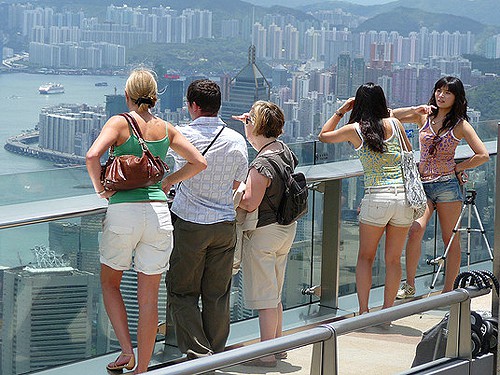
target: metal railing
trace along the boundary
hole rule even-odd
[[[470,299],[490,293],[490,289],[467,288],[469,289],[459,289],[443,294],[396,306],[368,314],[316,327],[308,330],[271,340],[262,342],[195,360],[169,366],[147,372],[152,375],[195,375],[240,364],[264,356],[314,344],[313,355],[310,374],[314,375],[327,374],[332,375],[338,373],[337,336],[398,319],[451,305],[448,331],[449,329],[447,356],[452,358],[471,359]]]
[[[363,174],[359,160],[347,160],[329,164],[306,166],[300,169],[305,172],[309,182],[323,185],[319,190],[324,194],[323,215],[329,219],[323,221],[322,240],[322,248],[327,250],[321,253],[321,296],[320,305],[333,309],[339,309],[339,267],[341,263],[339,258],[340,244],[340,229],[342,180],[358,176]],[[0,229],[28,226],[33,224],[74,217],[104,213],[106,209],[106,202],[97,198],[93,194],[73,197],[66,197],[0,206]],[[269,354],[271,350],[278,352],[289,347],[291,334],[283,339],[277,339],[277,347],[267,348],[268,342],[247,347],[224,353],[224,359],[233,358],[234,353],[244,355],[237,363]],[[311,340],[310,333],[317,334],[316,343],[324,343],[321,345],[331,345],[333,336],[339,333],[343,326],[344,322],[337,322],[330,326],[319,327],[296,334],[295,347],[303,346]],[[357,318],[352,319],[369,324],[369,320],[379,316],[378,312]],[[457,152],[459,158],[466,158],[471,154],[465,147],[461,147]],[[492,142],[488,142],[487,147],[490,154],[495,154],[498,147]],[[191,369],[181,373],[194,373],[190,366],[198,365],[198,361],[181,364],[187,366]],[[495,230],[495,250],[500,246],[497,236],[500,230]],[[497,187],[500,176],[499,166],[497,162]],[[498,207],[500,203],[499,199],[494,198]],[[168,374],[172,369],[175,367],[168,367]],[[498,222],[494,228],[500,228]],[[393,320],[388,316],[387,320]]]

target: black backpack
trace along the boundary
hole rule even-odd
[[[278,224],[284,225],[288,225],[296,221],[308,212],[308,192],[305,175],[301,172],[294,172],[292,168],[285,162],[285,168],[282,170],[276,162],[270,158],[266,158],[284,182],[284,192],[278,208],[273,205],[266,193],[265,196],[272,210],[276,212],[277,220]]]

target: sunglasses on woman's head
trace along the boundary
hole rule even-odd
[[[253,122],[251,118],[252,117],[246,117],[245,120],[245,124],[248,125],[252,124]]]

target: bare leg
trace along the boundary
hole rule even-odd
[[[442,237],[445,247],[447,247],[453,233],[453,230],[460,215],[462,206],[462,202],[448,202],[446,203],[438,203],[437,208],[440,226],[441,227]],[[461,261],[460,238],[459,232],[457,232],[446,257],[445,270],[445,281],[442,292],[447,292],[452,290],[455,279],[459,272]]]
[[[415,287],[415,281],[416,273],[421,254],[421,245],[425,230],[432,216],[434,210],[432,202],[428,201],[426,210],[423,216],[415,221],[414,221],[409,230],[405,253],[406,273],[406,282],[413,287]]]
[[[362,223],[359,223],[359,249],[356,270],[356,284],[359,306],[359,313],[368,312],[369,295],[372,283],[372,268],[379,241],[385,230],[385,227],[378,227]]]
[[[147,372],[149,362],[151,358],[154,347],[157,329],[158,319],[158,295],[159,285],[161,278],[161,274],[155,275],[148,275],[138,272],[138,293],[137,291],[139,310],[139,317],[137,333],[138,351],[137,349],[138,359],[137,366],[135,370],[135,374]]]
[[[121,347],[122,352],[126,354],[132,354],[133,350],[129,331],[126,311],[120,289],[120,284],[123,272],[115,270],[101,263],[101,282],[103,299],[106,311]],[[117,359],[116,363],[119,364],[128,363],[131,357],[122,357]]]
[[[261,341],[270,340],[276,338],[276,333],[278,329],[278,324],[280,320],[280,308],[279,306],[275,308],[261,309],[258,310],[259,314],[259,319],[260,335]],[[265,356],[260,359],[265,362],[270,361],[274,363],[275,359],[274,355],[270,356]]]
[[[393,305],[398,290],[402,272],[401,267],[401,256],[403,247],[405,242],[409,227],[396,227],[388,224],[386,232],[385,251],[385,262],[386,268],[384,296],[384,300],[383,309]]]
[[[283,314],[283,310],[282,303],[280,302],[277,307],[277,315],[278,319],[276,329],[275,338],[281,337],[282,335]]]

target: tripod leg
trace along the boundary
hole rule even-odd
[[[469,204],[468,210],[467,229],[466,227],[467,235],[467,249],[466,253],[467,259],[467,269],[469,272],[470,268],[470,252],[471,232],[471,227],[472,209],[471,211],[472,204]]]
[[[489,242],[485,234],[485,231],[480,217],[477,208],[475,204],[473,206],[474,208],[474,212],[476,216],[480,229],[482,235],[486,245],[489,253],[490,259],[491,260],[493,261],[493,255],[492,250],[489,244]]]
[[[430,289],[434,289],[438,278],[442,268],[444,264],[445,258],[441,258],[438,262],[439,265],[437,270],[435,274],[432,282],[430,286]]]
[[[428,264],[433,265],[439,264],[436,274],[430,287],[432,289],[434,288],[439,274],[445,261],[454,239],[456,234],[460,229],[461,220],[465,212],[467,205],[465,201],[462,208],[462,209],[455,225],[453,229],[453,233],[449,240],[447,244],[444,252],[442,256],[436,258],[428,261]]]

